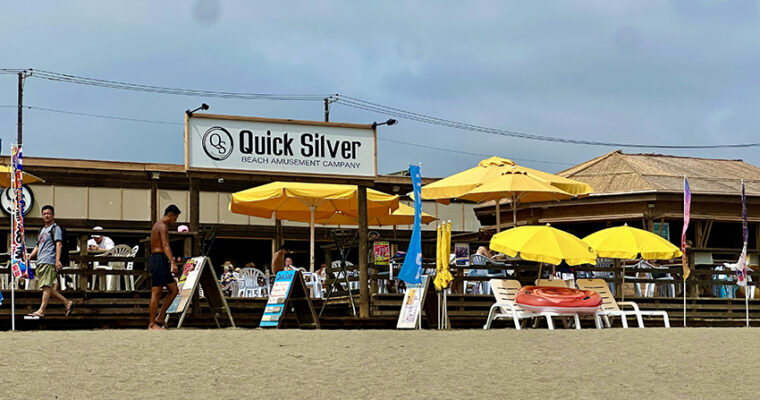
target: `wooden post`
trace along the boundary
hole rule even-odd
[[[88,235],[81,235],[79,239],[80,257],[87,256],[87,247]],[[86,293],[89,274],[83,274],[78,276],[79,289]],[[89,269],[90,263],[88,262],[82,262],[80,258],[78,269],[81,270],[85,269]]]
[[[188,256],[193,256],[200,253],[200,246],[198,233],[199,229],[199,205],[200,201],[199,190],[199,182],[197,178],[189,178],[190,197],[189,201],[190,215],[189,221],[190,227],[190,231],[193,232],[193,252]]]
[[[151,197],[150,213],[151,227],[158,221],[158,179],[151,178]]]
[[[360,309],[360,318],[369,318],[369,298],[368,275],[368,233],[367,210],[367,188],[362,185],[358,185],[358,221],[359,243],[359,249],[358,253],[359,261],[360,297],[359,301]]]
[[[274,248],[273,252],[278,250],[280,246],[282,246],[284,242],[283,235],[283,231],[282,224],[281,220],[277,219],[275,221],[275,237]]]

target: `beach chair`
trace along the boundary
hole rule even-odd
[[[546,318],[548,329],[553,331],[554,327],[552,318],[557,316],[572,317],[575,319],[575,329],[581,329],[579,315],[575,313],[560,313],[546,312],[536,313],[527,311],[514,302],[515,297],[517,292],[521,286],[519,282],[515,280],[491,279],[490,285],[497,303],[492,305],[484,329],[490,329],[493,320],[504,318],[512,319],[517,330],[521,330],[520,320],[542,317]]]
[[[644,328],[644,324],[642,316],[659,316],[663,318],[665,327],[670,328],[668,313],[664,311],[642,311],[635,302],[629,301],[616,302],[606,282],[602,279],[579,279],[575,281],[579,289],[596,291],[603,299],[602,310],[596,314],[604,319],[607,327],[611,327],[609,317],[620,317],[623,327],[628,329],[627,316],[635,316],[637,320],[639,328]],[[622,306],[629,306],[634,310],[621,310]]]

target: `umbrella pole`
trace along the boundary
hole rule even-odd
[[[500,218],[500,200],[496,200],[496,207],[495,205],[496,213],[496,231],[497,233],[500,232],[501,219]]]
[[[311,206],[310,209],[310,272],[312,273],[314,272],[315,256],[315,207]]]
[[[514,196],[512,200],[513,219],[513,227],[515,227],[517,226],[516,213],[516,199]]]

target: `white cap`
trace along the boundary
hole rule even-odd
[[[99,226],[96,226],[92,229],[95,231],[99,231],[103,230],[103,227]],[[93,237],[98,237],[103,235],[98,235],[94,234],[90,236]]]
[[[189,228],[185,225],[179,225],[177,229],[178,232],[189,232]]]

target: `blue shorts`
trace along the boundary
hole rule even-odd
[[[162,287],[175,282],[174,278],[171,271],[171,263],[164,253],[152,253],[150,260],[150,272],[153,287],[159,286]]]

